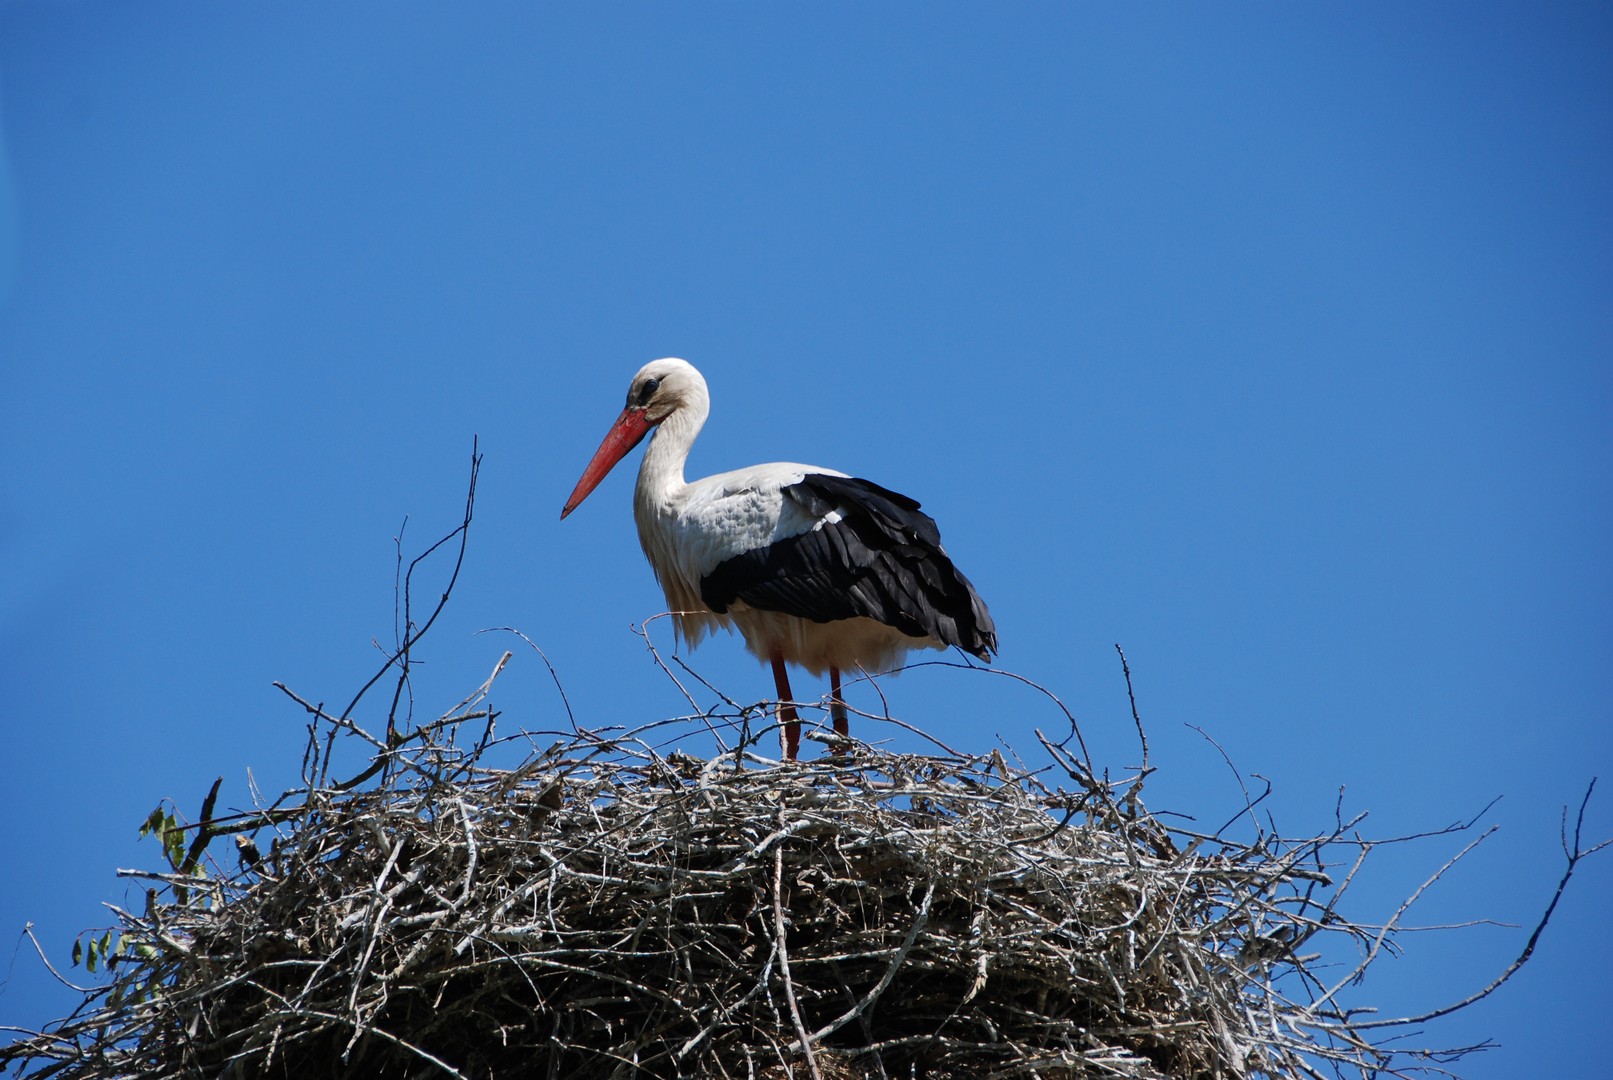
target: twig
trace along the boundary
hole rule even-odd
[[[813,1080],[823,1080],[812,1047],[813,1038],[807,1034],[796,997],[787,948],[787,923],[784,913],[782,896],[783,848],[778,846],[774,851],[773,904],[775,936],[775,948],[786,998],[794,1025],[799,1037],[796,1045],[804,1055]]]
[[[1145,777],[1150,770],[1149,763],[1149,747],[1144,726],[1141,720],[1137,705],[1130,671],[1126,656],[1120,644],[1116,643],[1114,647],[1122,662],[1122,672],[1126,686],[1131,713],[1138,735],[1142,751],[1142,758],[1140,772]]]
[[[507,632],[519,637],[528,647],[540,657],[555,685],[573,733],[578,732],[577,722],[568,698],[554,665],[543,650],[527,635],[512,627],[505,626],[486,629],[478,633]]]
[[[463,565],[474,508],[476,487],[481,461],[477,441],[473,439],[470,476],[463,518],[460,525],[433,544],[411,562],[405,577],[405,634],[402,643],[395,649],[382,666],[359,690],[338,716],[344,721],[351,717],[353,710],[368,692],[393,666],[401,661],[407,666],[408,653],[428,632],[446,606]],[[449,580],[431,613],[423,625],[411,632],[408,614],[408,584],[416,567],[441,547],[457,537],[459,546]]]
[[[1508,981],[1528,962],[1579,864],[1584,859],[1613,845],[1613,839],[1601,841],[1587,849],[1582,847],[1581,834],[1585,812],[1596,783],[1595,777],[1588,784],[1576,817],[1571,848],[1567,836],[1565,807],[1564,814],[1563,843],[1567,864],[1547,906],[1532,931],[1522,951],[1504,971],[1483,988],[1454,1003],[1414,1016],[1395,1019],[1357,1023],[1357,1030],[1372,1030],[1385,1027],[1421,1024],[1455,1012],[1487,997]]]

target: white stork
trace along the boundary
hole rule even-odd
[[[668,357],[646,364],[632,379],[624,407],[561,510],[566,518],[653,428],[637,479],[633,508],[641,545],[662,587],[680,637],[694,646],[716,625],[738,627],[750,652],[773,666],[786,761],[796,758],[800,734],[784,664],[795,663],[817,676],[829,671],[835,731],[848,734],[840,677],[843,670],[888,670],[912,649],[957,647],[987,662],[997,647],[994,624],[983,601],[942,550],[938,528],[916,501],[871,482],[828,469],[792,463],[762,464],[685,483],[684,462],[710,411],[706,381],[684,360]]]

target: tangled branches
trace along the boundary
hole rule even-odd
[[[148,874],[144,912],[115,911],[119,925],[91,947],[112,973],[73,1016],[0,1049],[0,1065],[32,1078],[356,1077],[740,1078],[1202,1078],[1362,1076],[1441,1071],[1454,1052],[1411,1048],[1399,1036],[1445,1011],[1391,1020],[1343,1000],[1398,937],[1404,907],[1380,927],[1352,923],[1340,903],[1373,846],[1345,819],[1311,837],[1285,838],[1257,826],[1252,840],[1169,825],[1142,804],[1143,770],[1114,782],[1091,769],[1074,724],[1063,742],[1039,734],[1035,761],[949,750],[921,756],[847,742],[814,763],[777,762],[757,753],[753,709],[703,717],[741,734],[707,758],[683,751],[666,721],[633,732],[577,730],[510,768],[492,763],[492,678],[434,723],[411,723],[410,653],[442,604],[417,628],[400,559],[402,611],[397,644],[366,691],[390,670],[397,681],[380,735],[353,719],[360,695],[338,715],[297,697],[311,718],[301,787],[241,815],[214,817],[216,783],[195,826],[153,815],[171,867]],[[330,779],[337,736],[364,741],[370,765],[344,782]],[[206,855],[211,840],[234,835],[242,867],[229,873]],[[1565,827],[1566,884],[1588,847]],[[1491,992],[1529,957],[1545,917],[1515,964],[1457,1008]]]
[[[326,784],[304,791],[293,817],[275,807],[276,842],[237,875],[153,874],[145,913],[119,912],[123,945],[114,980],[76,1018],[0,1053],[40,1077],[350,1076],[354,1075],[608,1077],[1233,1077],[1404,1070],[1432,1053],[1387,1048],[1336,999],[1358,970],[1324,980],[1311,968],[1320,936],[1358,943],[1365,967],[1394,930],[1351,925],[1338,911],[1332,852],[1355,845],[1348,824],[1304,841],[1193,836],[1159,822],[1124,785],[1099,782],[1058,743],[1040,740],[1051,766],[1035,769],[1002,757],[898,755],[862,745],[812,764],[776,763],[742,748],[708,759],[655,749],[639,734],[578,734],[508,770],[483,766],[481,746],[457,749],[452,722],[394,752],[370,788]],[[263,824],[268,809],[213,832]]]

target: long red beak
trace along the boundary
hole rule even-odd
[[[613,424],[564,505],[561,515],[563,521],[597,486],[615,465],[645,437],[651,426],[644,409],[629,407],[624,410]]]

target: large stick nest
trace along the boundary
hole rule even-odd
[[[1386,1020],[1339,1000],[1394,943],[1414,895],[1377,927],[1351,923],[1338,904],[1373,845],[1342,818],[1317,836],[1287,840],[1261,824],[1250,799],[1225,827],[1202,834],[1160,821],[1139,798],[1149,765],[1116,782],[1091,768],[1074,721],[1061,743],[1039,735],[1039,765],[991,754],[906,755],[847,741],[813,764],[777,763],[755,753],[755,708],[700,713],[720,752],[709,760],[671,749],[665,723],[631,733],[572,732],[512,768],[495,767],[487,684],[437,722],[412,727],[411,654],[446,602],[465,554],[478,458],[462,525],[400,569],[399,646],[340,715],[313,705],[301,785],[267,806],[215,817],[216,783],[192,826],[160,806],[146,826],[162,840],[169,870],[122,872],[148,883],[144,912],[115,911],[118,926],[81,942],[74,961],[111,970],[72,1016],[0,1049],[0,1065],[29,1078],[298,1077],[789,1078],[1208,1078],[1439,1073],[1454,1054],[1386,1040],[1491,993],[1525,962],[1579,860],[1608,843],[1582,848],[1576,822],[1558,890],[1519,958],[1489,985],[1461,1002],[1418,1016]],[[417,625],[408,602],[415,568],[457,537],[454,569],[432,613]],[[381,737],[350,718],[388,671],[398,678]],[[328,779],[342,742],[358,739],[372,750],[370,766],[344,783]],[[234,834],[241,870],[226,871],[207,846]],[[481,738],[466,749],[456,737],[480,726]]]
[[[827,1077],[1219,1077],[1312,1075],[1323,1062],[1370,1071],[1390,1064],[1295,952],[1313,934],[1346,935],[1372,955],[1383,938],[1346,923],[1333,912],[1321,853],[1342,841],[1343,829],[1299,843],[1263,836],[1247,845],[1168,828],[1141,806],[1136,783],[1102,783],[1060,745],[1042,740],[1052,766],[1036,771],[1002,758],[894,754],[858,744],[811,764],[776,763],[739,748],[709,760],[655,750],[641,738],[579,735],[506,771],[428,739],[386,754],[388,765],[367,790],[322,784],[212,834],[272,820],[278,839],[243,872],[155,874],[144,914],[123,913],[116,979],[76,1020],[0,1053],[0,1061],[32,1062],[35,1076]]]

